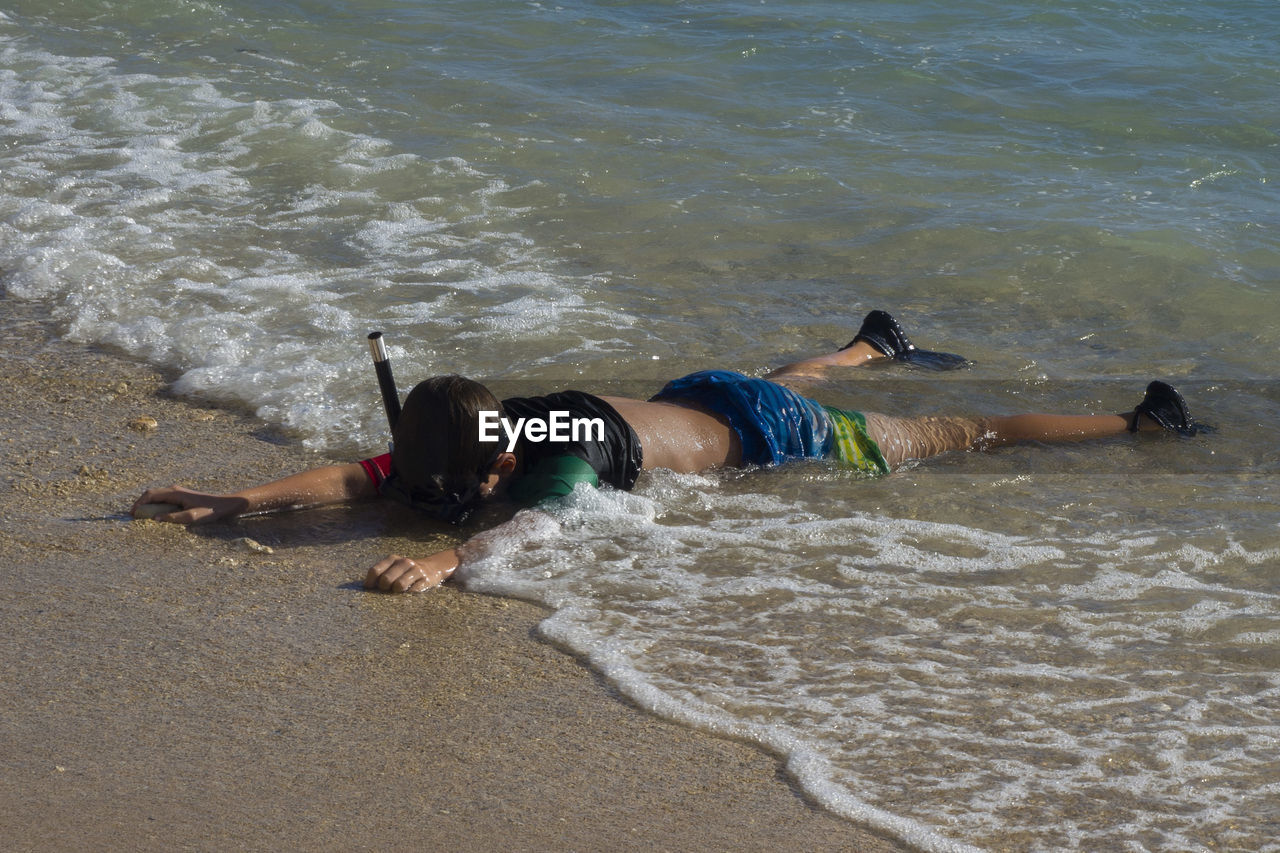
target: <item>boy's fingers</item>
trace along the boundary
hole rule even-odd
[[[402,558],[392,568],[395,573],[394,577],[390,577],[391,571],[384,575],[384,579],[391,581],[382,588],[399,593],[407,592],[413,583],[422,577],[422,573],[418,569],[416,562],[410,559]]]
[[[134,502],[130,509],[131,514],[135,513],[139,507],[147,504],[162,503],[167,502],[160,499],[161,495],[160,490],[148,489]]]
[[[367,572],[363,585],[367,589],[376,588],[380,575],[390,563],[390,558],[386,558],[371,566]]]
[[[176,510],[166,513],[148,512],[145,508],[149,505],[171,505],[180,509],[185,508],[187,503],[186,498],[193,493],[174,485],[173,487],[148,489],[134,502],[130,509],[130,514],[136,517],[146,517],[161,521],[177,521],[174,516]],[[188,523],[179,521],[177,523]]]
[[[157,517],[157,520],[174,523],[187,525],[197,523],[211,515],[212,511],[208,508],[204,507],[196,507],[170,513]]]
[[[389,590],[392,583],[404,572],[404,568],[397,565],[405,559],[397,555],[391,555],[380,561],[370,568],[364,583],[365,588],[378,588],[385,591]]]
[[[378,589],[382,591],[394,593],[421,592],[428,590],[439,584],[440,579],[435,577],[424,567],[414,560],[397,555],[391,555],[371,567],[363,584],[366,589]]]
[[[142,496],[139,502],[175,502],[183,495],[191,493],[187,490],[177,486],[169,486],[171,487],[153,488],[147,489]]]

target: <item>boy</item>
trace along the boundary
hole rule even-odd
[[[421,383],[409,394],[393,432],[393,452],[360,462],[317,468],[230,495],[203,494],[178,487],[147,490],[130,510],[137,515],[146,503],[168,503],[180,508],[156,518],[182,524],[202,523],[249,513],[386,495],[443,520],[458,521],[480,502],[501,496],[528,507],[571,493],[579,482],[630,490],[641,470],[664,468],[691,474],[719,467],[777,464],[795,458],[824,458],[880,476],[904,462],[955,450],[979,450],[1022,441],[1073,441],[1157,429],[1193,436],[1198,429],[1176,389],[1154,381],[1133,412],[1113,415],[1022,415],[987,417],[900,418],[828,408],[793,391],[786,383],[815,378],[828,369],[888,358],[943,370],[965,365],[963,357],[917,349],[889,313],[872,311],[851,343],[836,352],[787,365],[758,380],[727,371],[704,371],[670,382],[651,400],[594,396],[577,391],[499,401],[483,385],[459,376],[436,377]],[[422,592],[451,577],[466,556],[466,544],[416,560],[392,554],[367,570],[365,588],[394,592]]]

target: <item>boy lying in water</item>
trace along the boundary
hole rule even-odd
[[[576,391],[499,401],[483,385],[459,376],[440,376],[422,382],[409,393],[393,432],[393,452],[359,462],[317,468],[229,495],[205,494],[177,487],[147,490],[131,508],[136,516],[146,504],[166,503],[179,508],[156,519],[181,524],[206,523],[243,514],[385,496],[406,503],[438,519],[457,522],[482,501],[505,497],[526,508],[570,493],[580,483],[630,490],[642,470],[661,468],[691,474],[715,468],[779,464],[793,458],[825,458],[879,476],[904,463],[950,451],[981,450],[1022,441],[1074,441],[1158,429],[1193,436],[1198,429],[1179,393],[1163,382],[1151,382],[1141,403],[1131,412],[1112,415],[1025,414],[1008,416],[900,418],[826,407],[792,390],[786,383],[816,378],[827,370],[888,358],[946,370],[967,363],[961,356],[916,349],[889,313],[872,311],[851,343],[838,351],[787,365],[759,380],[728,371],[702,371],[671,382],[650,400],[594,396]],[[465,544],[417,560],[392,554],[368,569],[364,587],[391,592],[421,592],[450,578],[467,555]]]

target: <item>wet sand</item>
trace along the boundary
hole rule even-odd
[[[128,519],[124,512],[143,488],[177,482],[217,492],[325,462],[245,414],[180,401],[166,394],[168,378],[142,364],[54,339],[41,310],[0,297],[0,363],[7,388],[0,398],[0,585],[0,757],[0,847],[9,850],[339,849],[598,850],[901,850],[898,846],[813,806],[789,784],[777,759],[748,745],[706,735],[641,713],[574,658],[539,640],[533,632],[544,611],[528,603],[446,589],[408,598],[366,593],[358,587],[365,566],[390,551],[422,552],[433,544],[405,512],[372,504],[253,518],[195,529]]]

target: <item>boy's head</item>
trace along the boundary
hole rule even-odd
[[[481,485],[485,482],[502,446],[500,441],[481,442],[479,430],[479,411],[502,411],[502,406],[493,394],[481,384],[457,375],[432,377],[416,385],[406,399],[393,432],[392,462],[394,475],[384,488],[391,496],[444,520],[459,520],[479,499]]]

